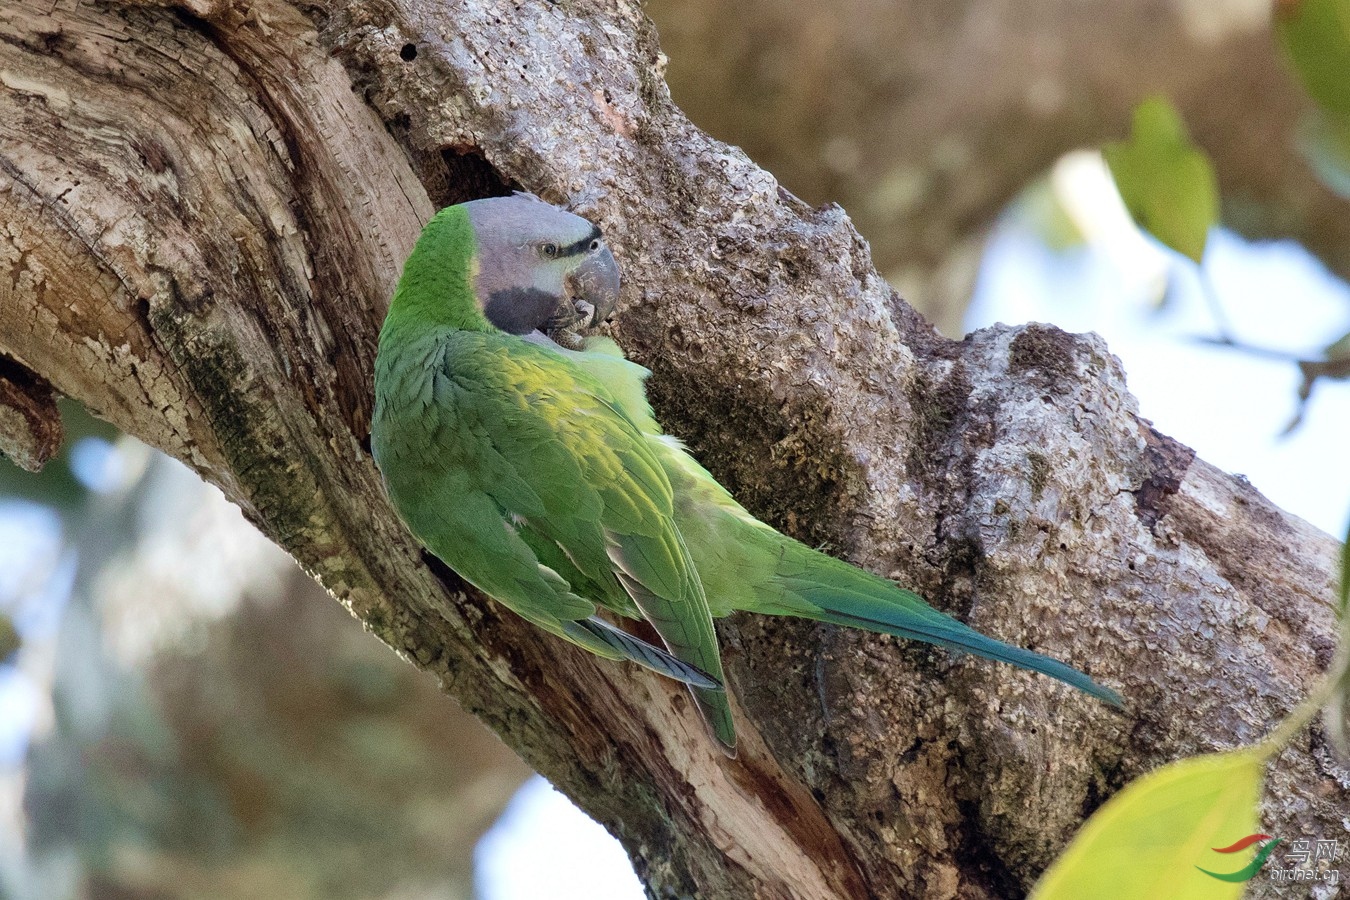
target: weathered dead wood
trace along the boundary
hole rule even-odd
[[[0,8],[0,351],[123,428],[180,457],[224,489],[262,530],[302,562],[380,638],[424,669],[625,841],[652,893],[716,897],[999,896],[1022,893],[1087,813],[1129,778],[1171,757],[1252,740],[1293,705],[1331,655],[1333,542],[1140,422],[1118,365],[1099,340],[1040,327],[985,330],[958,344],[941,339],[877,277],[865,245],[839,208],[809,209],[738,152],[696,131],[668,101],[655,35],[638,7],[626,3],[196,2],[180,5],[21,1]],[[651,389],[663,418],[753,510],[797,535],[900,578],[991,634],[1072,660],[1131,699],[1123,717],[1041,678],[883,638],[819,626],[740,616],[722,628],[745,744],[732,763],[709,747],[680,688],[560,646],[475,594],[419,552],[385,504],[367,448],[374,337],[401,260],[432,206],[518,186],[571,206],[604,226],[627,273],[620,341],[656,372]],[[1347,803],[1347,775],[1306,735],[1276,766],[1265,824],[1273,833],[1335,835]]]

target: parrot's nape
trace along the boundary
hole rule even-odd
[[[1118,707],[1120,696],[1058,660],[992,639],[933,608],[910,591],[788,538],[751,516],[673,439],[662,434],[645,397],[646,369],[625,360],[612,340],[585,335],[613,312],[619,289],[619,269],[598,227],[527,194],[449,206],[429,221],[405,266],[380,335],[371,446],[393,506],[417,538],[462,577],[533,623],[606,659],[628,659],[688,685],[710,730],[724,751],[734,756],[735,736],[712,619],[739,610],[801,617],[923,641],[1045,673]],[[597,615],[597,606],[622,618],[648,620],[665,646],[653,646]]]

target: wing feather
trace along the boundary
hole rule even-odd
[[[578,628],[565,622],[588,620],[594,611],[589,598],[620,612],[642,611],[676,658],[719,685],[723,677],[712,620],[699,577],[674,521],[674,499],[670,481],[649,443],[600,382],[564,358],[505,334],[453,333],[438,363],[434,407],[454,410],[435,431],[431,455],[444,462],[444,477],[463,480],[454,490],[434,495],[474,499],[459,503],[444,518],[472,524],[448,529],[458,539],[477,538],[477,550],[430,547],[466,578],[542,627],[591,646],[584,636],[597,634],[595,627]],[[571,570],[583,576],[575,586],[557,572]],[[579,598],[573,589],[597,589],[601,596]],[[729,715],[718,737],[730,742]],[[625,641],[612,638],[603,644],[612,652]],[[518,572],[510,579],[497,574],[505,567]],[[504,567],[500,552],[511,555],[512,562]],[[557,570],[541,563],[540,555],[554,563]]]

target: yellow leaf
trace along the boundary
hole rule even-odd
[[[1091,817],[1067,849],[1045,873],[1032,894],[1033,900],[1079,900],[1091,897],[1110,897],[1114,900],[1158,900],[1163,897],[1191,900],[1230,900],[1241,896],[1245,883],[1224,881],[1201,872],[1200,868],[1222,874],[1238,871],[1249,865],[1259,847],[1227,854],[1215,852],[1259,831],[1257,815],[1264,757],[1253,749],[1195,757],[1172,763],[1129,784]]]

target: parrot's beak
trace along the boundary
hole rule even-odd
[[[619,294],[620,274],[618,264],[608,247],[603,247],[589,256],[567,277],[568,298],[581,318],[580,327],[592,329],[597,328],[611,316],[616,306]]]

